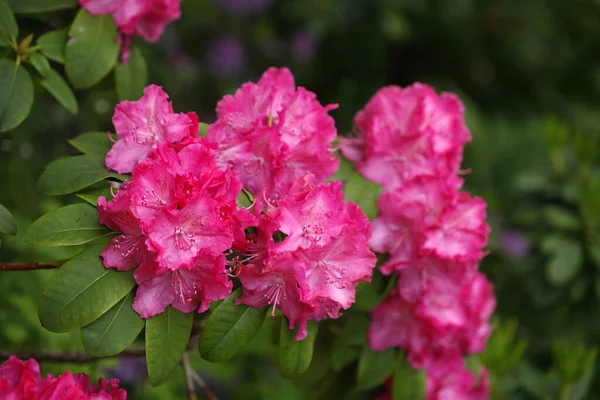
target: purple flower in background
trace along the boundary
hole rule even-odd
[[[517,230],[504,230],[501,235],[499,239],[499,243],[503,251],[510,256],[519,259],[525,257],[529,253],[530,247],[530,242],[522,232]]]
[[[215,0],[217,4],[231,14],[241,15],[244,14],[259,14],[265,11],[268,6],[273,0]]]
[[[307,63],[311,61],[314,57],[316,52],[317,46],[317,42],[316,37],[312,34],[308,32],[300,32],[295,35],[292,39],[291,44],[292,57],[296,62],[303,63]]]
[[[145,358],[143,357],[120,358],[118,366],[113,371],[112,368],[109,374],[118,379],[122,383],[133,383],[146,380],[147,378],[147,371]]]
[[[237,38],[228,36],[215,39],[209,46],[207,56],[208,69],[215,75],[220,76],[230,76],[235,74],[240,70],[244,63],[245,59],[245,50],[243,45]]]

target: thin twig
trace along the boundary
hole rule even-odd
[[[57,260],[55,261],[42,262],[24,263],[0,263],[0,271],[23,271],[45,269],[53,269],[58,268],[64,264],[68,260]]]
[[[113,356],[103,357],[92,357],[84,351],[66,351],[44,350],[23,351],[17,352],[10,350],[0,349],[0,359],[7,359],[13,355],[22,360],[26,359],[33,358],[40,362],[54,362],[77,363],[83,363],[92,362],[101,358],[122,357],[120,358],[139,357],[145,355],[145,348],[142,346],[132,346],[132,347],[121,352]]]
[[[205,394],[208,400],[218,400],[217,396],[211,390],[197,372],[192,369],[191,371],[192,377],[194,381],[202,390]]]
[[[188,397],[189,400],[196,400],[193,377],[192,376],[192,370],[189,363],[188,353],[184,352],[182,359],[183,369],[184,369],[186,385],[187,389]]]

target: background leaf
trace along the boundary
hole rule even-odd
[[[42,54],[35,52],[33,52],[27,55],[27,60],[39,74],[43,77],[47,77],[50,70],[49,60]]]
[[[341,156],[339,156],[340,160],[340,168],[333,179],[342,181],[344,184],[344,200],[355,202],[372,221],[378,214],[377,203],[377,199],[382,190],[382,186],[366,179],[354,168],[353,164]]]
[[[307,335],[302,341],[297,341],[295,338],[297,331],[288,329],[288,323],[286,318],[282,318],[277,356],[279,369],[281,373],[284,377],[292,377],[304,373],[310,365],[313,356],[314,342],[316,338],[318,329],[318,324],[313,321],[309,321],[307,325]]]
[[[420,400],[425,398],[426,379],[424,371],[416,371],[412,369],[402,357],[397,363],[392,382],[392,400]]]
[[[61,158],[50,163],[43,172],[40,177],[38,185],[40,190],[49,195],[59,195],[72,193],[90,186],[106,178],[121,178],[122,176],[116,173],[108,171],[104,163],[104,157],[97,155],[82,155],[77,156]]]
[[[223,362],[228,360],[235,355],[251,341],[258,332],[264,321],[267,308],[257,309],[241,304],[236,306],[234,302],[241,294],[241,289],[237,289],[228,298],[224,300],[214,309],[203,328],[199,341],[199,350],[201,355],[205,360],[213,362]]]
[[[64,107],[73,114],[77,114],[78,110],[78,105],[75,96],[67,83],[57,71],[53,69],[49,69],[47,76],[43,79],[40,79],[40,84]]]
[[[113,144],[110,140],[106,132],[88,132],[79,135],[72,139],[67,140],[71,145],[83,153],[93,155],[100,155],[104,157],[111,148]]]
[[[375,388],[383,383],[393,372],[395,365],[395,354],[394,349],[391,349],[379,352],[372,350],[367,344],[363,349],[358,361],[357,382],[357,388],[363,390]]]
[[[51,11],[68,8],[74,8],[77,4],[76,0],[7,0],[7,1],[14,13],[37,13]]]
[[[110,72],[116,63],[120,48],[117,42],[117,29],[110,15],[98,16],[92,16],[82,9],[78,13],[69,31],[69,38],[66,46],[65,57],[65,68],[67,76],[72,84],[77,89],[83,89],[88,88],[96,84]]]
[[[154,386],[158,386],[167,380],[172,372],[177,367],[187,346],[191,331],[193,321],[194,313],[185,314],[169,306],[165,310],[162,314],[157,315],[146,320],[146,358],[148,370],[148,376],[150,383]]]
[[[115,69],[115,78],[116,90],[120,101],[127,100],[137,100],[143,96],[143,90],[147,85],[147,67],[146,62],[141,52],[138,47],[132,47],[130,57],[127,63],[118,63]]]
[[[37,41],[37,45],[39,45],[42,53],[49,59],[62,64],[65,62],[65,50],[67,38],[66,30],[54,30],[46,33],[40,36]]]
[[[111,232],[107,229],[99,224],[99,219],[96,209],[87,204],[81,203],[66,206],[44,215],[35,221],[29,228],[27,235],[27,240],[34,242],[40,245],[51,246],[67,246],[83,244],[103,236],[109,235]]]
[[[16,41],[18,34],[18,26],[15,18],[8,4],[2,0],[0,0],[0,46],[10,47],[13,42],[13,37]]]
[[[92,323],[82,328],[81,333],[81,337],[84,348],[91,356],[98,357],[110,356],[120,352],[127,348],[137,337],[143,328],[145,322],[132,308],[133,300],[135,296],[135,289],[129,292],[126,296],[105,313]]]
[[[10,211],[0,204],[0,232],[11,235],[15,235],[17,232],[17,226],[14,220],[14,218]]]
[[[99,254],[105,246],[95,245],[74,257],[62,266],[47,283],[39,304],[39,315],[42,325],[47,329],[54,332],[65,332],[82,327],[91,323],[109,310],[131,290],[135,284],[132,271],[120,272],[114,269],[108,269],[103,266],[101,258]]]
[[[104,196],[106,199],[110,199],[112,197],[111,192],[110,186],[108,184],[104,186],[91,189],[84,192],[74,194],[78,197],[84,200],[95,207],[98,201],[97,201],[100,196]]]
[[[0,132],[4,132],[13,129],[23,122],[29,113],[33,102],[33,85],[29,73],[21,66],[16,64],[15,60],[0,59]]]

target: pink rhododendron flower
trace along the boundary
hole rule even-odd
[[[140,314],[144,319],[162,313],[166,307],[170,305],[182,312],[187,313],[197,310],[201,313],[208,309],[212,301],[224,299],[231,293],[232,283],[229,279],[225,267],[226,261],[224,256],[211,257],[206,254],[196,260],[196,265],[189,269],[161,270],[157,265],[150,262],[141,265],[135,272],[134,277],[139,285],[133,305],[133,309]]]
[[[249,256],[239,276],[244,293],[238,302],[258,308],[269,305],[273,308],[272,315],[278,308],[288,319],[290,329],[298,326],[297,340],[306,337],[306,321],[340,317],[341,309],[348,309],[354,301],[356,285],[360,282],[370,281],[372,270],[376,262],[375,255],[368,249],[369,224],[367,218],[353,202],[344,203],[340,182],[320,183],[314,175],[298,178],[291,186],[288,196],[281,199],[266,213],[259,217],[257,230],[249,247]]]
[[[317,100],[315,94],[301,87],[296,88],[291,72],[285,68],[269,68],[257,83],[246,83],[233,95],[225,96],[217,105],[218,120],[208,129],[208,139],[218,144],[218,157],[220,165],[230,165],[240,173],[240,179],[244,187],[257,197],[260,205],[264,196],[271,201],[284,196],[290,185],[298,178],[310,173],[314,174],[318,180],[322,181],[332,176],[339,166],[339,162],[333,154],[332,143],[336,136],[336,131],[333,119],[328,115],[328,111],[337,107],[337,105],[322,106]]]
[[[472,138],[463,120],[464,109],[457,97],[450,93],[444,93],[438,96],[431,87],[418,83],[406,88],[391,86],[380,89],[371,99],[364,109],[357,113],[355,120],[357,138],[340,139],[340,148],[344,156],[356,164],[357,168],[364,176],[373,181],[384,185],[386,189],[393,189],[416,177],[443,177],[457,173],[462,157],[462,146]]]
[[[4,399],[43,400],[86,400],[90,399],[105,400],[126,400],[126,392],[118,387],[118,379],[107,380],[100,378],[97,385],[89,383],[90,377],[84,374],[72,375],[68,370],[65,374],[55,377],[49,373],[45,379],[41,378],[38,363],[33,359],[23,361],[12,355],[5,363],[0,366],[0,398]]]
[[[435,360],[430,361],[426,367],[427,390],[425,400],[485,400],[489,399],[489,376],[486,368],[480,368],[480,378],[475,377],[470,371],[466,370],[464,361],[460,354],[456,352],[440,353]]]
[[[172,104],[168,100],[168,95],[158,85],[150,85],[144,89],[144,96],[138,101],[124,101],[118,104],[113,115],[113,123],[117,134],[119,138],[107,155],[106,160],[106,166],[120,173],[129,173],[141,161],[145,159],[149,151],[160,141],[166,141],[172,143],[176,143],[181,141],[190,140],[196,136],[198,129],[198,120],[194,113],[185,114],[181,113],[177,114],[173,112]]]
[[[157,42],[164,30],[166,25],[180,17],[180,0],[79,0],[80,5],[92,15],[103,15],[110,14],[124,38],[123,42],[128,46],[131,36],[139,36],[151,43]],[[127,54],[128,50],[126,47],[123,52]],[[123,61],[127,62],[127,55]]]
[[[139,286],[134,302],[134,308],[144,319],[160,313],[169,305],[184,312],[198,311],[203,313],[209,306],[211,301],[223,299],[231,292],[232,284],[229,280],[224,253],[230,252],[232,247],[245,250],[248,246],[244,230],[257,219],[245,209],[237,210],[237,197],[242,189],[234,171],[216,167],[213,145],[204,138],[188,139],[184,144],[159,141],[149,152],[144,160],[134,167],[131,180],[122,184],[116,196],[110,202],[101,196],[98,203],[98,210],[102,222],[110,228],[121,232],[102,253],[105,266],[123,269],[138,267],[134,275]]]

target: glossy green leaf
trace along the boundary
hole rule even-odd
[[[374,388],[382,384],[393,372],[395,365],[395,354],[394,349],[391,349],[379,352],[372,350],[368,345],[363,348],[358,362],[357,381],[357,388],[361,390],[365,390]]]
[[[69,31],[69,38],[67,42],[65,54],[65,68],[68,79],[76,89],[88,88],[96,84],[112,70],[116,63],[120,48],[117,42],[117,29],[110,15],[98,16],[92,16],[82,9],[78,13]]]
[[[382,186],[366,179],[355,170],[353,164],[341,157],[340,158],[340,169],[334,177],[334,179],[343,181],[344,185],[345,200],[355,202],[372,221],[378,214],[377,199],[382,190]]]
[[[7,0],[7,1],[14,13],[39,13],[69,8],[73,8],[77,6],[77,0]]]
[[[143,328],[145,322],[132,308],[133,300],[135,296],[135,290],[131,290],[126,296],[105,313],[92,323],[82,328],[81,333],[81,337],[84,348],[91,356],[98,357],[110,356],[120,352],[127,348],[137,337]]]
[[[396,364],[396,369],[392,381],[392,400],[422,400],[425,396],[426,380],[424,371],[416,371],[410,367],[402,357]]]
[[[310,365],[312,359],[315,339],[317,335],[318,325],[315,321],[309,321],[307,325],[307,335],[303,340],[299,341],[295,340],[297,329],[293,330],[288,329],[288,322],[286,318],[282,318],[277,356],[279,370],[282,375],[286,377],[292,377],[304,373]]]
[[[144,88],[147,86],[147,67],[146,62],[139,48],[133,47],[131,50],[130,58],[126,64],[119,62],[115,69],[115,81],[117,94],[120,100],[137,100],[142,97]]]
[[[16,64],[15,60],[4,59],[0,59],[0,132],[4,132],[13,129],[22,123],[29,113],[33,102],[33,84],[30,75],[24,67]]]
[[[546,268],[546,275],[549,281],[555,285],[562,285],[572,280],[578,273],[581,268],[582,262],[582,249],[580,243],[572,239],[559,236],[551,236],[544,241],[543,245],[544,251],[550,254],[551,258]]]
[[[110,231],[99,224],[99,219],[96,209],[87,204],[81,203],[66,206],[44,215],[35,221],[29,228],[27,235],[27,240],[41,245],[50,246],[66,246],[83,244],[104,236],[111,235]]]
[[[67,38],[67,34],[65,30],[54,30],[46,33],[40,36],[37,41],[37,45],[41,47],[40,48],[41,53],[45,55],[49,59],[55,61],[61,64],[65,62],[65,50]]]
[[[91,323],[108,311],[132,289],[135,284],[132,271],[120,272],[114,269],[105,268],[99,255],[106,244],[93,246],[74,257],[62,266],[47,283],[39,304],[39,317],[42,324],[46,329],[55,332],[65,332],[82,327]]]
[[[79,135],[72,139],[68,140],[71,145],[83,153],[91,155],[100,155],[105,157],[107,152],[110,150],[113,144],[109,138],[107,132],[88,132]]]
[[[50,65],[48,60],[42,53],[33,52],[28,55],[27,60],[39,74],[43,77],[47,77],[50,70]]]
[[[154,386],[158,386],[167,380],[180,361],[188,343],[192,327],[194,313],[189,313],[185,314],[169,306],[163,313],[150,318],[146,320],[146,357],[149,382]]]
[[[264,321],[267,309],[257,309],[243,305],[234,305],[235,299],[239,298],[241,294],[241,289],[237,289],[226,299],[221,302],[214,310],[206,322],[199,339],[199,350],[201,355],[205,360],[213,362],[223,362],[228,360],[238,353],[242,349],[255,337]]]
[[[79,156],[67,157],[53,161],[49,164],[40,176],[38,184],[40,190],[49,195],[60,195],[72,193],[81,190],[107,178],[122,178],[122,176],[107,169],[104,163],[104,157],[100,155],[83,155]]]
[[[112,198],[111,190],[108,184],[104,186],[91,189],[84,192],[76,193],[75,195],[80,198],[92,205],[97,206],[99,196],[104,196],[108,200]]]
[[[56,70],[50,69],[46,77],[40,80],[40,84],[64,107],[73,114],[77,114],[78,110],[78,104],[74,94],[67,82],[63,78]]]
[[[18,35],[18,26],[15,18],[12,11],[8,4],[4,1],[0,0],[0,46],[10,47]]]
[[[336,340],[333,344],[332,349],[331,360],[331,364],[334,371],[339,371],[353,361],[358,358],[361,352],[360,347],[353,346],[340,340]]]
[[[203,123],[201,122],[200,121],[199,126],[198,136],[207,137],[207,133],[210,126],[209,124]]]
[[[14,235],[17,233],[17,226],[14,220],[14,218],[10,211],[0,204],[0,232],[5,234]]]

